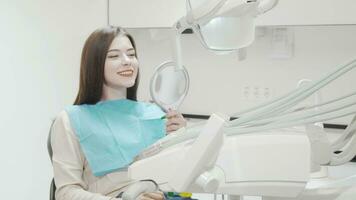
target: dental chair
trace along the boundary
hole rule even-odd
[[[53,122],[55,121],[53,121],[50,128],[49,134],[47,140],[47,147],[51,162],[52,162],[52,158],[53,154],[51,143],[51,137]],[[56,186],[54,180],[54,179],[53,177],[50,185],[50,193],[49,200],[55,200],[55,196]]]

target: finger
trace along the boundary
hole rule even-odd
[[[172,118],[168,119],[166,123],[169,124],[178,124],[184,126],[186,126],[187,122],[186,122],[185,118],[181,117],[174,117],[176,118]]]
[[[185,120],[185,119],[181,113],[177,113],[175,116],[177,118],[181,118],[179,119]]]
[[[171,110],[167,112],[166,116],[168,119],[171,118],[179,116],[179,113],[178,112],[174,110]]]
[[[167,119],[177,118],[178,116],[174,114],[167,114],[166,116],[166,120]]]
[[[172,118],[168,120],[167,119],[166,125],[168,126],[174,124],[181,125],[179,124],[184,124],[185,120],[180,118]]]
[[[152,199],[159,200],[164,199],[164,194],[160,192],[154,192],[150,193],[145,193],[144,196]]]
[[[170,115],[168,116],[166,115],[167,120],[176,119],[183,121],[185,121],[185,118],[179,113],[178,113],[174,115]]]
[[[187,122],[186,120],[180,112],[178,115],[179,120],[180,118],[184,126],[186,126]]]
[[[166,129],[167,132],[170,132],[178,130],[180,127],[181,126],[175,125],[169,125],[171,126],[167,126]]]
[[[166,127],[176,126],[179,127],[183,127],[184,125],[184,123],[169,123],[171,124],[166,124]]]

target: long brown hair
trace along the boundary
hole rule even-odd
[[[129,34],[123,28],[119,27],[114,27],[111,26],[107,27],[98,29],[91,34],[86,41],[82,51],[81,59],[80,72],[80,77],[79,90],[77,96],[75,100],[74,105],[88,104],[95,104],[101,100],[103,89],[103,85],[105,80],[104,75],[105,60],[107,55],[107,51],[115,37],[119,35],[127,36],[136,52],[137,52],[135,43],[133,37]],[[127,99],[137,101],[137,90],[139,82],[139,72],[136,77],[135,84],[131,87],[127,89]]]

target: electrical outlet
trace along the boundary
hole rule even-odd
[[[264,87],[263,90],[263,96],[265,99],[269,99],[271,95],[271,91],[269,87]]]
[[[248,86],[244,86],[242,92],[243,98],[246,100],[266,100],[271,98],[272,97],[272,93],[270,88],[265,86],[254,86],[246,85]]]

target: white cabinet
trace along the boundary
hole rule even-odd
[[[348,24],[356,24],[356,0],[279,0],[278,4],[275,8],[261,16],[257,18],[256,23],[258,25],[321,25]]]
[[[109,20],[111,25],[120,26],[131,28],[163,27],[172,27],[173,25],[178,19],[186,14],[185,4],[186,0],[109,0]]]

